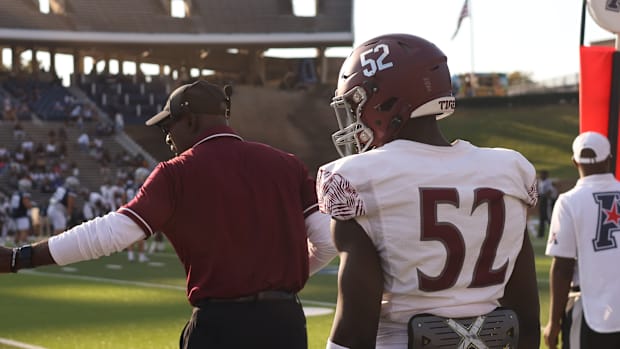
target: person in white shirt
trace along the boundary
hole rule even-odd
[[[553,200],[557,197],[557,191],[555,188],[547,170],[539,171],[538,189],[539,199],[538,197],[539,219],[539,223],[537,235],[538,238],[544,238],[546,230],[550,220]]]
[[[562,338],[564,344],[570,342],[570,349],[580,348],[613,349],[620,348],[620,279],[618,275],[617,268],[620,263],[620,249],[615,234],[620,228],[620,183],[612,173],[612,159],[609,140],[600,133],[589,131],[576,136],[572,146],[573,154],[573,162],[579,173],[580,178],[572,189],[560,195],[557,200],[552,215],[546,254],[553,257],[550,273],[550,298],[549,321],[544,330],[545,342],[549,348],[557,348],[559,335],[572,281],[575,285],[574,270],[578,271],[579,278],[578,283],[580,294],[572,313],[573,325],[568,336]],[[582,315],[574,309],[582,310]]]
[[[332,235],[340,256],[337,308],[327,348],[374,348],[389,349],[428,348],[423,340],[438,334],[432,330],[421,336],[412,322],[429,320],[427,314],[440,318],[441,330],[455,340],[442,346],[456,348],[460,340],[468,342],[462,348],[491,346],[487,340],[518,340],[518,348],[536,349],[540,343],[539,301],[532,247],[526,229],[527,208],[536,205],[536,172],[532,164],[519,153],[508,149],[477,147],[464,140],[449,141],[442,135],[437,120],[454,113],[455,105],[447,59],[444,53],[426,39],[404,34],[389,34],[370,39],[354,49],[341,68],[338,85],[332,102],[340,129],[331,136],[342,158],[320,167],[317,176],[318,208],[332,217]],[[518,339],[503,332],[490,339],[475,329],[487,326],[486,318],[510,308],[516,315],[505,321],[513,328],[518,327]],[[515,348],[514,342],[500,343]]]

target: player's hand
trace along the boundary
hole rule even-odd
[[[9,273],[10,271],[10,266],[12,254],[12,249],[1,246],[0,247],[0,274],[3,273]]]
[[[544,341],[546,346],[550,349],[557,349],[558,344],[558,340],[560,329],[560,325],[558,324],[552,324],[550,321],[545,327],[543,331]]]

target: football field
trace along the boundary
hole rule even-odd
[[[21,272],[16,275],[0,275],[0,349],[16,348],[33,349],[116,349],[178,348],[179,334],[192,311],[185,297],[183,269],[174,254],[170,251],[151,255],[151,263],[129,263],[124,252],[94,261],[84,262],[67,267],[46,267]],[[333,310],[336,299],[336,261],[323,271],[312,277],[300,296],[307,313],[309,348],[315,349],[324,348],[332,322],[333,311],[326,315],[313,315],[326,308]],[[546,324],[548,303],[548,270],[551,260],[544,256],[544,242],[538,238],[533,240],[537,255],[538,278],[541,300],[541,324]]]

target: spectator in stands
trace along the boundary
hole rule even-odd
[[[100,175],[105,178],[105,177],[109,177],[110,173],[110,169],[111,157],[108,150],[103,148],[103,152],[101,154],[101,158],[99,159],[100,171]]]
[[[67,149],[66,142],[62,141],[59,141],[57,144],[57,155],[62,159],[66,158],[67,156]]]
[[[118,133],[123,131],[124,129],[124,118],[123,114],[118,111],[117,111],[114,118],[115,126],[115,132],[117,132]]]
[[[69,115],[69,120],[71,124],[73,124],[77,123],[78,119],[82,114],[82,106],[79,104],[75,104],[72,108],[72,109]]]
[[[79,179],[80,171],[80,170],[76,162],[74,161],[72,161],[70,165],[70,168],[71,176],[75,177]]]
[[[22,103],[18,106],[17,113],[17,118],[28,119],[31,117],[31,113],[30,109],[26,103]]]
[[[83,116],[84,122],[89,123],[93,121],[94,115],[93,107],[89,105],[85,105],[84,108],[83,112]]]
[[[34,151],[34,155],[37,156],[43,156],[43,158],[46,154],[45,153],[45,148],[42,142],[40,141],[38,141],[35,146]]]
[[[76,123],[77,128],[81,131],[84,130],[84,119],[82,115],[79,115],[77,118]]]
[[[68,140],[66,128],[64,125],[58,128],[58,133],[57,131],[58,136],[58,140],[62,142],[66,142]],[[53,132],[53,131],[54,130],[50,131]]]
[[[16,122],[17,120],[17,113],[9,97],[5,97],[4,99],[3,106],[3,119],[10,122]]]
[[[13,131],[13,137],[15,141],[22,141],[25,137],[26,134],[20,122],[18,121],[14,124]]]
[[[88,152],[90,145],[90,138],[87,132],[82,132],[78,138],[77,141],[78,146],[80,150],[84,152]]]
[[[45,147],[46,156],[49,158],[56,158],[58,154],[57,151],[56,143],[50,140],[48,140],[48,142]]]

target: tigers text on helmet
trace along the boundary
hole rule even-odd
[[[438,119],[443,118],[453,113],[455,109],[455,99],[452,94],[451,78],[445,54],[431,42],[416,36],[405,34],[388,34],[371,39],[356,47],[343,64],[339,74],[338,85],[331,105],[334,109],[340,130],[332,134],[332,139],[341,156],[360,153],[392,141],[410,118],[434,115]]]

